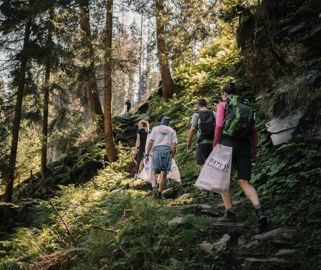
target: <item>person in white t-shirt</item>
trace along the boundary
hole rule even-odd
[[[177,148],[177,134],[173,128],[169,127],[170,121],[170,117],[164,116],[162,120],[160,125],[153,128],[152,130],[147,148],[146,158],[148,162],[148,159],[152,150],[153,156],[152,154],[153,167],[156,174],[159,174],[158,179],[159,186],[159,190],[158,197],[161,198],[162,192],[166,186],[167,174],[171,171],[172,158],[174,158],[176,154]]]

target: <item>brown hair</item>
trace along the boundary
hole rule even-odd
[[[147,133],[151,132],[150,131],[149,126],[149,122],[144,120],[142,120],[138,123],[141,124]]]

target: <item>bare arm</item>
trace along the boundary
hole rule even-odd
[[[177,143],[172,143],[172,154],[173,158],[175,158],[177,151]]]
[[[196,126],[193,124],[190,129],[188,138],[188,142],[187,147],[190,148],[192,143],[192,140],[196,132]]]
[[[148,143],[146,154],[147,158],[149,156],[153,146],[154,141],[151,139],[150,139]]]

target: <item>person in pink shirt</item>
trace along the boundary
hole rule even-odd
[[[261,228],[267,225],[267,218],[260,204],[256,189],[250,184],[252,164],[251,161],[255,159],[257,151],[257,145],[258,137],[255,125],[254,123],[253,130],[250,131],[248,136],[242,139],[229,136],[223,134],[224,126],[224,121],[226,117],[226,102],[230,96],[236,93],[235,85],[232,83],[225,86],[222,90],[222,101],[217,105],[215,133],[214,138],[214,147],[219,143],[223,145],[233,147],[232,162],[233,167],[235,167],[237,171],[237,177],[239,185],[247,197],[251,202],[255,210],[259,225]],[[228,194],[222,194],[222,198],[226,209],[224,215],[217,220],[220,222],[233,222],[236,218],[236,213],[232,201],[232,195],[230,191]]]

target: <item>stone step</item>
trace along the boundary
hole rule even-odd
[[[277,228],[277,229],[256,235],[253,238],[256,240],[262,241],[269,240],[292,240],[294,236],[294,230],[286,228]]]
[[[297,264],[291,261],[286,260],[282,258],[273,257],[263,258],[259,258],[249,257],[244,259],[244,262],[242,266],[242,269],[251,270],[263,269],[267,270],[286,269],[292,270],[297,268],[293,268]]]

